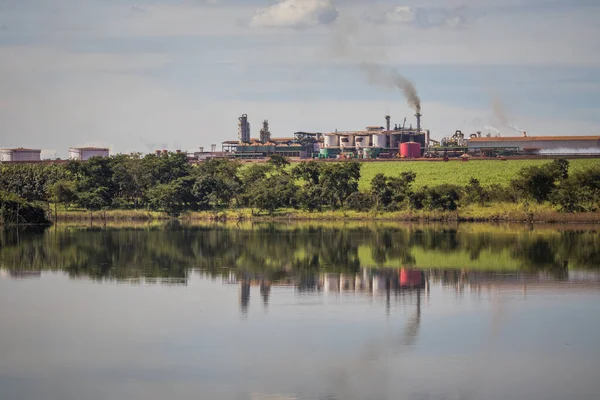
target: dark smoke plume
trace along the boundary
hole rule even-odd
[[[418,113],[421,111],[421,101],[413,82],[395,70],[390,68],[385,68],[383,65],[362,63],[360,68],[367,73],[368,79],[371,84],[383,85],[387,87],[393,86],[399,89],[403,94],[407,101],[408,105]]]
[[[373,60],[385,60],[387,56],[385,51],[381,52],[375,51],[372,47],[360,46],[356,43],[357,39],[369,37],[365,36],[373,33],[369,30],[365,31],[370,33],[362,33],[358,21],[350,19],[337,20],[334,38],[333,48],[330,54],[345,61],[351,61],[358,62],[361,70],[366,74],[369,83],[389,88],[394,87],[400,90],[406,99],[409,106],[420,113],[421,109],[421,102],[413,82],[394,69],[381,64],[373,62]]]

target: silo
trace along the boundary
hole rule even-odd
[[[364,147],[369,144],[364,142],[367,137],[361,136],[357,136],[355,139],[355,147],[358,149],[362,147]]]
[[[373,147],[378,148],[386,148],[387,146],[387,138],[385,134],[375,134],[372,136],[373,142]]]
[[[350,137],[347,135],[341,135],[340,138],[340,147],[352,147],[353,145],[350,141]]]
[[[325,147],[338,147],[339,145],[338,140],[338,136],[334,134],[327,134],[329,135],[325,135],[324,140]]]
[[[413,142],[406,142],[400,144],[400,156],[404,158],[417,158],[421,157],[421,146],[419,143]]]

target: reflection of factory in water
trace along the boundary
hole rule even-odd
[[[246,273],[238,274],[233,270],[222,280],[226,283],[240,285],[240,304],[243,312],[247,312],[253,287],[259,287],[263,305],[268,305],[272,287],[289,287],[300,293],[316,292],[326,294],[354,294],[367,295],[385,299],[389,308],[391,296],[400,297],[416,295],[418,303],[422,294],[429,294],[432,285],[459,292],[468,290],[474,293],[499,290],[517,291],[556,290],[576,291],[600,289],[600,273],[585,271],[569,271],[566,265],[562,271],[518,272],[502,273],[489,271],[445,270],[420,270],[408,268],[393,269],[389,268],[377,269],[362,268],[359,273],[336,273],[324,272],[312,274],[308,273],[271,281],[266,276]]]
[[[242,312],[246,312],[249,306],[252,286],[259,287],[263,305],[268,305],[272,286],[283,287],[292,287],[299,292],[347,293],[351,292],[376,296],[386,295],[389,303],[390,293],[415,292],[420,295],[421,290],[429,289],[426,273],[420,270],[402,268],[398,270],[392,269],[362,269],[360,273],[332,273],[306,274],[296,277],[290,277],[273,282],[263,276],[244,273],[237,275],[234,271],[230,271],[229,275],[223,279],[226,284],[239,284],[240,302]]]

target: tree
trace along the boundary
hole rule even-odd
[[[572,176],[562,180],[555,191],[549,196],[552,203],[560,207],[561,211],[568,212],[594,212],[600,209],[600,168],[598,166],[575,172]]]
[[[320,177],[323,170],[323,163],[315,161],[311,161],[307,162],[302,162],[296,165],[292,170],[292,175],[297,179],[301,179],[310,184],[315,185],[319,184]]]
[[[325,165],[321,174],[320,181],[325,199],[325,203],[333,209],[344,206],[345,199],[354,192],[358,191],[358,182],[360,178],[361,163],[354,161],[353,161]]]
[[[400,209],[408,200],[412,191],[411,186],[417,175],[411,171],[406,171],[401,173],[399,177],[388,177],[381,173],[376,175],[371,182],[371,193],[375,201],[376,206],[381,209],[392,211]]]
[[[239,162],[231,161],[224,159],[214,159],[204,161],[195,172],[196,179],[192,189],[192,193],[195,197],[199,207],[202,209],[228,207],[233,199],[239,194],[242,186],[242,182],[237,174],[240,166]]]
[[[78,198],[75,189],[75,183],[72,181],[64,180],[60,180],[49,186],[48,191],[48,197],[50,202],[54,203],[54,217],[56,220],[58,216],[57,207],[58,204],[67,205],[76,202]]]
[[[550,163],[545,166],[545,167],[549,174],[555,177],[555,179],[562,180],[569,178],[569,164],[568,160],[564,159],[557,159]]]
[[[423,187],[416,191],[410,194],[409,199],[412,208],[417,209],[426,209],[432,211],[455,211],[458,207],[458,202],[460,198],[460,189],[458,186],[447,184],[443,184],[435,187]]]
[[[129,155],[121,154],[110,158],[112,171],[112,183],[115,189],[115,197],[112,201],[120,207],[130,207],[137,208],[144,204],[144,176],[140,154]]]
[[[44,224],[48,223],[44,209],[39,203],[27,201],[13,193],[9,193],[0,191],[0,225],[17,224]]]
[[[269,156],[269,160],[267,162],[275,167],[276,169],[281,170],[290,165],[289,160],[284,156],[277,154],[273,154]]]
[[[374,201],[373,196],[369,193],[363,193],[358,191],[352,193],[346,200],[346,208],[357,211],[367,211],[374,207]]]
[[[240,174],[241,187],[237,197],[238,201],[238,204],[245,206],[250,206],[251,198],[250,192],[251,193],[255,185],[259,185],[273,172],[274,168],[271,164],[261,164],[257,163],[251,165],[243,170]]]
[[[558,186],[561,182],[568,178],[568,174],[569,164],[567,160],[559,159],[539,167],[537,166],[526,167],[519,171],[517,178],[511,181],[511,185],[517,194],[526,199],[532,199],[539,203],[548,200],[551,194]]]
[[[540,203],[548,199],[549,195],[555,187],[555,177],[548,173],[548,171],[540,167],[532,166],[523,169],[519,172],[517,178],[511,181],[511,185],[517,194],[526,199],[532,199]]]
[[[286,173],[281,173],[264,179],[250,189],[249,195],[251,207],[256,208],[262,211],[266,211],[270,214],[279,208],[292,207],[296,206],[296,201],[297,187],[292,177]]]
[[[469,203],[476,203],[482,206],[489,202],[490,196],[487,190],[483,187],[481,185],[478,179],[474,178],[471,178],[468,185],[465,188],[465,200]]]
[[[151,189],[148,193],[150,207],[154,210],[160,210],[164,211],[169,215],[175,217],[179,216],[183,211],[191,209],[195,207],[195,199],[192,193],[192,187],[194,180],[188,176],[183,178],[179,178],[167,184],[161,184]]]

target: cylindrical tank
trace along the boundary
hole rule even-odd
[[[423,277],[421,270],[413,270],[402,268],[399,275],[400,286],[404,286],[417,287],[421,285]]]
[[[355,146],[356,148],[360,148],[365,146],[365,137],[359,136],[358,135],[355,139]]]
[[[324,139],[325,145],[325,147],[337,147],[338,145],[338,137],[339,136],[331,134],[333,135],[325,135]]]
[[[421,146],[419,143],[413,142],[406,142],[400,144],[400,156],[404,158],[419,158],[421,155]]]
[[[335,292],[339,291],[340,278],[341,277],[337,274],[329,273],[331,274],[326,274],[324,277],[324,291],[327,292],[331,292],[331,291]]]
[[[386,135],[382,134],[375,134],[377,135],[373,135],[373,147],[384,148],[386,147]]]
[[[351,144],[350,143],[350,138],[347,136],[340,136],[340,146],[343,147],[349,147],[353,145]]]

